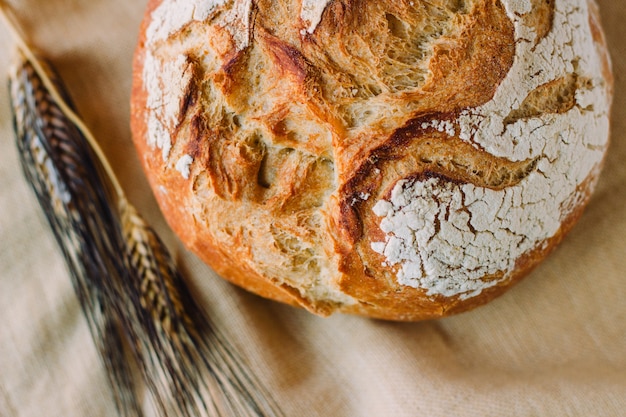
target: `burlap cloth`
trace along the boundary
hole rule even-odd
[[[626,78],[626,4],[621,0],[599,1],[612,55],[616,80],[611,147],[597,192],[580,223],[551,257],[518,286],[488,306],[444,320],[409,324],[384,322],[343,315],[322,319],[300,310],[258,298],[215,277],[211,270],[182,248],[160,217],[129,139],[129,102],[132,55],[145,0],[13,0],[19,18],[35,44],[57,65],[87,123],[98,138],[131,199],[171,247],[204,306],[241,351],[288,416],[626,416]],[[116,415],[106,379],[75,297],[62,259],[32,193],[22,177],[13,140],[5,82],[0,82],[0,407],[0,416],[112,416]],[[0,79],[4,78],[13,54],[11,39],[2,25],[0,29]]]

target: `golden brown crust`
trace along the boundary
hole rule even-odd
[[[510,7],[497,0],[451,1],[441,0],[415,7],[413,1],[377,2],[362,0],[329,1],[314,29],[298,10],[299,0],[234,2],[232,7],[215,0],[216,17],[190,18],[177,25],[166,19],[155,27],[156,15],[167,0],[149,1],[134,61],[131,123],[135,145],[164,216],[185,245],[228,280],[259,295],[306,308],[322,316],[338,311],[395,320],[422,320],[461,312],[485,303],[504,292],[547,256],[576,222],[590,196],[599,171],[600,160],[581,179],[561,209],[560,227],[515,258],[512,270],[493,268],[479,279],[483,287],[443,294],[399,280],[400,265],[374,247],[390,239],[375,209],[377,203],[389,200],[403,182],[447,184],[448,190],[468,184],[482,189],[505,192],[541,171],[547,156],[509,157],[487,152],[461,129],[461,119],[492,100],[512,70],[520,42],[519,27],[533,28],[533,49],[553,41],[554,0],[531,0],[531,7],[515,24]],[[573,114],[581,107],[577,94],[597,82],[574,70],[535,87],[503,120],[503,129],[536,118]],[[594,4],[587,19],[600,58],[605,97],[611,97],[612,87],[610,64]]]
[[[550,253],[554,250],[576,223],[582,214],[591,196],[592,191],[597,181],[597,175],[591,175],[578,189],[578,202],[575,208],[563,222],[561,227],[555,235],[531,252],[525,254],[516,261],[515,272],[495,286],[483,290],[481,294],[466,301],[459,298],[451,299],[447,297],[425,298],[423,291],[403,287],[398,285],[381,289],[378,283],[361,270],[362,264],[358,261],[353,265],[348,265],[345,277],[351,277],[343,283],[346,292],[359,291],[363,300],[370,300],[364,307],[361,303],[345,311],[352,313],[383,319],[402,321],[415,321],[431,319],[447,316],[464,312],[485,304],[499,296],[522,279],[537,266]],[[348,288],[352,283],[356,283],[355,288]],[[416,306],[418,300],[425,300]]]
[[[249,290],[261,296],[293,305],[299,305],[297,298],[289,291],[275,285],[269,280],[254,271],[245,269],[240,265],[233,265],[228,256],[221,248],[211,244],[211,236],[203,230],[199,230],[186,218],[178,214],[179,208],[185,205],[184,196],[176,194],[168,194],[167,197],[157,192],[155,196],[164,215],[170,226],[183,242],[187,242],[188,248],[193,252],[199,255],[202,260],[213,267],[217,273],[226,278],[233,283]],[[147,99],[147,93],[144,87],[144,81],[142,77],[145,55],[146,30],[150,20],[149,16],[161,1],[150,0],[147,7],[146,16],[141,26],[136,54],[133,64],[132,101],[131,112],[131,124],[134,138],[147,138],[147,126],[145,120],[145,111]],[[135,145],[140,156],[149,181],[153,189],[157,189],[161,179],[158,174],[161,163],[158,159],[158,153],[153,152],[145,140],[136,140]],[[180,179],[176,178],[178,184],[174,185],[183,189],[185,186]]]

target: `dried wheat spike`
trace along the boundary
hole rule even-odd
[[[196,305],[164,244],[128,201],[96,142],[71,107],[66,90],[52,69],[35,58],[21,57],[11,77],[11,87],[15,130],[22,163],[26,177],[33,187],[60,246],[73,279],[74,286],[96,345],[108,372],[112,389],[120,414],[124,416],[142,415],[130,366],[125,355],[122,334],[126,337],[157,411],[162,416],[275,416],[281,414],[234,348]]]

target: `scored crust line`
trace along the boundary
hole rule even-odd
[[[571,206],[567,202],[574,198],[577,189],[602,161],[608,135],[608,103],[604,106],[601,64],[598,57],[587,18],[588,12],[586,3],[557,0],[555,4],[555,20],[553,30],[535,46],[533,29],[524,25],[520,17],[531,10],[531,1],[503,1],[509,16],[515,25],[517,42],[515,62],[491,101],[480,107],[463,111],[455,122],[460,126],[461,138],[495,156],[517,161],[538,159],[536,170],[517,185],[498,191],[469,184],[457,185],[438,179],[400,181],[394,186],[389,200],[380,200],[373,208],[374,214],[382,218],[380,228],[386,235],[384,241],[371,243],[372,250],[384,256],[386,266],[397,266],[396,279],[401,285],[425,289],[429,295],[459,296],[463,299],[479,295],[483,290],[504,281],[515,268],[517,259],[557,233]],[[545,114],[505,125],[504,120],[511,111],[518,108],[528,94],[539,86],[576,71],[592,80],[591,88],[576,91],[577,106],[562,114]],[[596,104],[594,111],[584,111],[592,103]]]

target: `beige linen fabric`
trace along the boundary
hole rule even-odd
[[[219,279],[195,257],[185,251],[163,222],[139,166],[129,134],[129,103],[132,55],[145,0],[12,0],[18,16],[33,41],[57,66],[86,122],[97,136],[131,199],[171,247],[199,299],[252,365],[252,370],[266,385],[287,416],[626,416],[626,162],[626,3],[618,0],[599,0],[616,74],[612,145],[598,189],[582,220],[554,254],[518,286],[489,305],[452,318],[424,323],[393,323],[342,315],[322,319],[300,310],[258,298]],[[15,149],[5,83],[0,81],[0,358],[0,417],[60,416],[116,416],[106,379],[76,300],[62,258],[22,174]],[[4,79],[14,50],[8,32],[0,25],[0,79]]]

